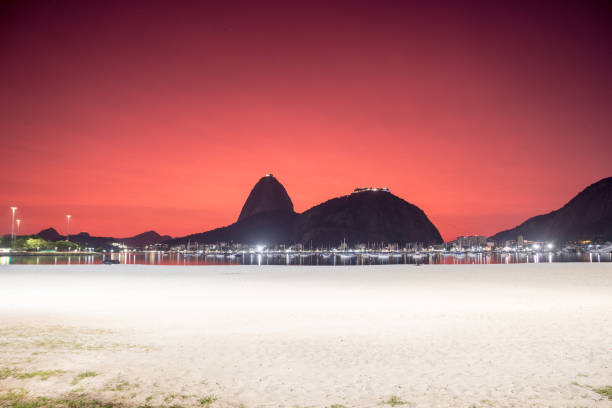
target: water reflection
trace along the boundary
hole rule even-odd
[[[223,254],[148,252],[122,252],[98,255],[50,256],[39,255],[17,256],[0,256],[0,265],[17,264],[59,264],[82,265],[100,264],[107,260],[117,260],[122,264],[167,265],[339,265],[429,264],[505,264],[528,263],[579,262],[612,262],[612,253],[588,253],[580,254],[548,253],[544,254],[516,253],[415,253],[276,253],[229,253]]]

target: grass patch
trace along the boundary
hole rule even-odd
[[[41,371],[27,372],[23,372],[13,376],[18,379],[27,379],[37,377],[44,381],[49,379],[50,377],[63,374],[66,372],[63,370],[39,370]]]
[[[334,404],[329,407],[330,408],[347,408],[344,405],[340,404]]]
[[[117,339],[118,332],[107,330],[72,327],[52,326],[38,327],[17,326],[6,328],[0,328],[0,343],[4,348],[21,351],[28,350],[38,354],[56,351],[107,351],[112,352],[125,351],[148,352],[157,349],[151,346],[116,342],[111,340]]]
[[[384,403],[392,406],[403,405],[408,404],[408,402],[401,400],[401,398],[395,395],[392,395],[389,400],[385,401],[383,401]]]
[[[3,380],[9,377],[12,377],[13,373],[16,372],[16,369],[11,369],[4,367],[5,368],[0,368],[0,380]]]
[[[207,406],[217,401],[217,397],[213,395],[208,395],[210,396],[203,397],[198,400],[199,403],[204,406]]]
[[[28,372],[23,371],[16,368],[2,368],[0,371],[0,380],[2,380],[10,377],[22,380],[38,377],[43,381],[47,380],[53,376],[65,374],[65,370],[40,370],[36,371]]]
[[[78,374],[73,380],[71,384],[74,385],[75,385],[80,381],[86,378],[98,376],[99,375],[97,372],[91,371],[85,371],[85,372]]]
[[[90,398],[82,394],[70,394],[64,397],[57,398],[43,397],[31,397],[25,392],[12,391],[4,394],[0,394],[0,407],[23,408],[123,408],[122,403],[105,402],[95,399]]]
[[[149,403],[150,400],[139,406],[117,401],[105,401],[94,398],[86,394],[69,393],[59,397],[50,397],[30,396],[26,390],[14,390],[4,393],[0,392],[0,407],[3,408],[155,408]],[[208,396],[200,399],[200,403],[205,406],[209,406],[213,402],[218,399],[213,396]],[[185,408],[183,405],[173,404],[166,408]],[[166,404],[160,407],[165,408]]]
[[[175,399],[177,398],[177,394],[173,393],[169,393],[171,394],[167,394],[163,399],[165,403],[167,403],[171,402]]]
[[[128,390],[131,388],[135,388],[139,387],[139,384],[135,384],[131,383],[126,380],[122,379],[119,375],[114,380],[106,384],[104,388],[104,391],[123,391]]]
[[[603,396],[608,398],[608,399],[612,400],[612,386],[608,385],[600,388],[592,388],[593,391]]]

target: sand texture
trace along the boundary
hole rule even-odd
[[[55,397],[76,394],[136,407],[333,407],[388,407],[394,402],[406,407],[612,407],[612,400],[598,391],[612,384],[612,264],[567,263],[563,264],[309,267],[265,266],[141,266],[137,265],[59,266],[0,266],[0,394],[17,389],[32,395]]]

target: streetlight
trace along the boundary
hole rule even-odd
[[[15,236],[14,231],[15,217],[15,213],[18,207],[14,206],[12,207],[10,207],[12,211],[12,216],[11,235],[11,247],[15,246],[14,245]]]
[[[69,227],[70,223],[71,215],[66,215],[67,221],[67,232],[66,241],[69,241]]]
[[[17,235],[19,235],[20,231],[20,227],[21,219],[17,219],[16,221],[17,225]]]

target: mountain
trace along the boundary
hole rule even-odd
[[[161,235],[155,231],[147,231],[132,237],[126,238],[121,238],[117,241],[122,242],[129,246],[134,247],[142,247],[148,245],[160,243],[171,239],[171,237],[167,235]]]
[[[218,242],[236,242],[253,245],[259,244],[266,245],[294,242],[294,229],[295,219],[297,215],[294,211],[293,204],[284,186],[271,174],[267,174],[258,181],[252,189],[243,206],[237,221],[230,225],[205,232],[193,234],[164,242],[171,246],[192,243],[210,244]]]
[[[191,243],[203,243],[230,242],[254,245],[259,244],[266,245],[303,243],[321,247],[330,245],[337,246],[345,239],[348,244],[375,242],[391,242],[403,244],[409,242],[420,242],[430,244],[443,242],[437,229],[419,208],[392,194],[386,189],[357,189],[350,195],[332,199],[316,206],[300,214],[294,212],[291,200],[283,185],[271,175],[267,175],[258,181],[247,198],[237,222],[227,226],[204,232],[170,240],[166,242],[169,246]]]
[[[612,241],[612,176],[601,180],[589,186],[581,192],[561,208],[544,215],[540,215],[530,218],[515,228],[500,232],[489,238],[497,242],[503,242],[509,240],[516,240],[520,234],[525,239],[535,241],[551,241],[562,242],[580,240],[594,240]]]
[[[242,208],[238,221],[244,220],[256,214],[270,212],[294,214],[294,209],[293,204],[287,192],[282,184],[270,173],[263,177],[255,184]]]
[[[364,189],[364,191],[357,190],[352,194],[327,201],[312,208],[301,214],[296,227],[296,233],[298,240],[305,244],[312,242],[314,246],[336,246],[345,239],[348,245],[371,242],[390,242],[404,244],[408,242],[420,242],[428,244],[436,244],[444,242],[439,232],[421,209],[392,194],[387,189]]]
[[[39,232],[37,235],[41,238],[47,241],[53,241],[53,242],[65,239],[65,237],[61,235],[53,228],[49,228]]]
[[[101,237],[92,236],[86,232],[81,232],[70,236],[70,241],[85,246],[97,248],[98,247],[109,247],[114,242],[123,243],[131,247],[142,247],[149,245],[163,242],[172,238],[167,235],[163,236],[154,231],[148,231],[132,237],[125,238]],[[66,239],[66,237],[61,235],[53,228],[49,228],[39,232],[37,235],[42,238],[48,241],[57,241]]]
[[[270,245],[295,242],[295,238],[294,227],[296,219],[299,215],[294,213],[289,213],[285,211],[268,211],[254,214],[244,219],[230,225],[205,232],[193,234],[183,237],[170,240],[165,242],[171,247],[177,245],[190,243],[211,244],[222,242],[232,242],[253,245]]]

